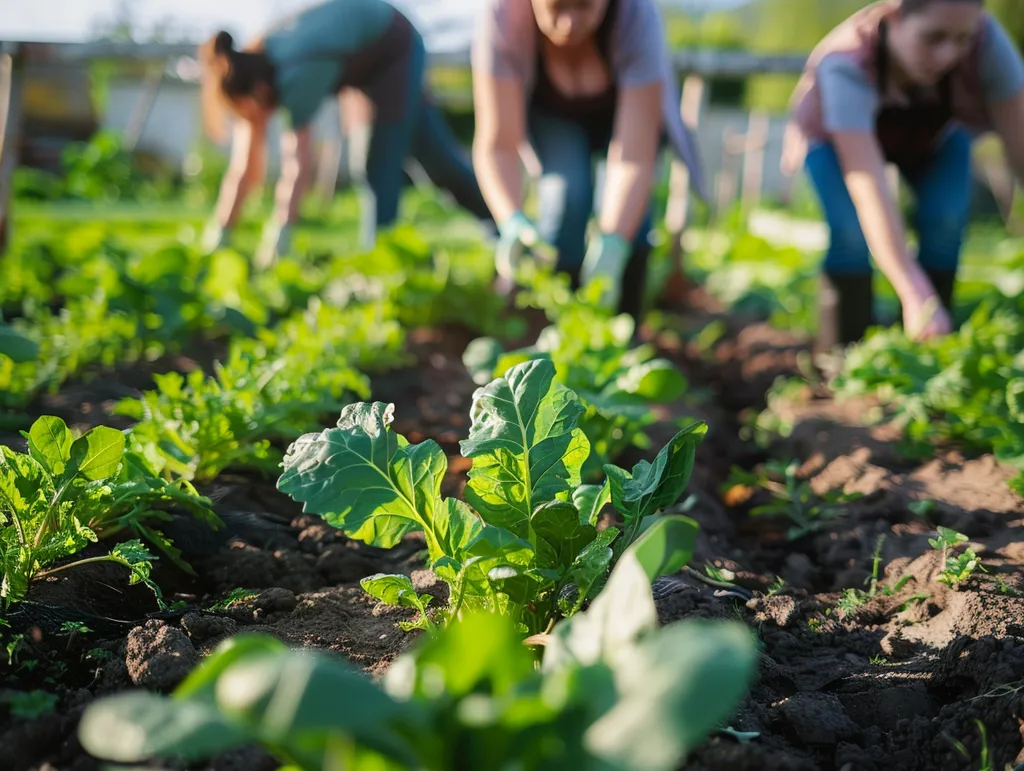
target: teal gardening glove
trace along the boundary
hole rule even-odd
[[[521,211],[517,211],[498,225],[499,238],[495,254],[495,265],[499,278],[514,284],[516,270],[526,248],[550,252],[550,247],[546,247],[536,227]]]
[[[291,248],[291,229],[289,225],[283,225],[275,221],[269,223],[264,227],[260,243],[255,256],[255,264],[257,268],[264,269],[273,264],[280,255],[288,254]]]
[[[622,278],[631,253],[631,245],[619,235],[600,233],[590,241],[581,269],[580,277],[582,286],[586,286],[596,279],[605,279],[600,301],[601,305],[614,311],[618,308],[621,291]]]
[[[230,234],[230,230],[221,226],[216,220],[210,220],[207,224],[201,236],[200,245],[201,249],[207,253],[215,251],[222,248],[227,244]]]

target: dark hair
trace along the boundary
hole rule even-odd
[[[273,94],[274,78],[274,65],[263,51],[241,51],[235,49],[232,35],[225,31],[219,31],[209,44],[211,53],[215,56],[224,56],[229,64],[227,70],[221,78],[219,84],[222,92],[228,99],[256,95],[259,85]]]
[[[941,0],[901,0],[900,6],[900,10],[903,15],[906,15],[922,11]],[[966,2],[970,2],[979,5],[983,5],[985,0],[945,0],[943,1]]]

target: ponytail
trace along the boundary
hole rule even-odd
[[[233,36],[228,32],[222,30],[200,46],[198,56],[202,71],[201,84],[201,95],[204,125],[208,135],[216,141],[224,141],[226,137],[224,121],[231,100],[244,97],[255,97],[271,108],[276,100],[274,92],[274,67],[268,56],[260,50],[240,51],[235,48]]]

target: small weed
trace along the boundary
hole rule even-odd
[[[978,771],[993,771],[986,726],[978,719],[974,717],[973,722],[977,727],[981,736],[981,756]],[[943,736],[949,741],[960,755],[970,762],[971,755],[962,742],[944,732]]]
[[[775,580],[769,587],[765,597],[771,597],[781,593],[786,587],[785,581],[780,576],[776,576]]]
[[[65,635],[71,635],[88,634],[93,631],[84,622],[72,621],[66,621],[61,625],[60,634]]]
[[[229,593],[227,597],[217,602],[210,606],[210,610],[217,611],[221,611],[236,607],[256,598],[260,595],[256,592],[240,588],[236,588]]]
[[[12,717],[32,720],[53,711],[58,701],[58,696],[39,690],[24,692],[11,691],[0,695],[0,702],[8,705]]]
[[[908,506],[909,510],[916,516],[927,519],[936,509],[937,505],[934,500],[927,499],[923,500],[918,500],[910,502]]]
[[[816,634],[820,634],[824,633],[824,620],[817,618],[812,618],[808,620],[807,624],[810,631]]]
[[[891,586],[884,585],[879,583],[879,576],[882,559],[881,552],[885,537],[884,533],[878,538],[873,556],[872,574],[868,582],[868,587],[867,591],[854,588],[846,588],[836,605],[837,609],[848,615],[867,602],[879,596],[893,596],[902,590],[914,577],[905,573]],[[913,598],[928,598],[927,594],[922,595],[918,594]],[[901,607],[901,611],[910,601],[910,600]]]
[[[889,660],[885,656],[878,654],[870,658],[870,664],[876,666],[886,666],[890,664]]]
[[[972,548],[966,546],[962,553],[954,556],[952,552],[969,540],[967,536],[948,528],[938,527],[938,537],[929,540],[929,544],[936,550],[942,552],[943,568],[936,580],[950,586],[955,590],[972,576],[976,570],[988,572]]]

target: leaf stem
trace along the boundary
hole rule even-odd
[[[54,568],[47,569],[39,572],[34,575],[36,579],[50,576],[72,568],[88,564],[93,564],[105,562],[113,562],[119,564],[125,564],[122,560],[112,555],[94,557],[88,558]]]

